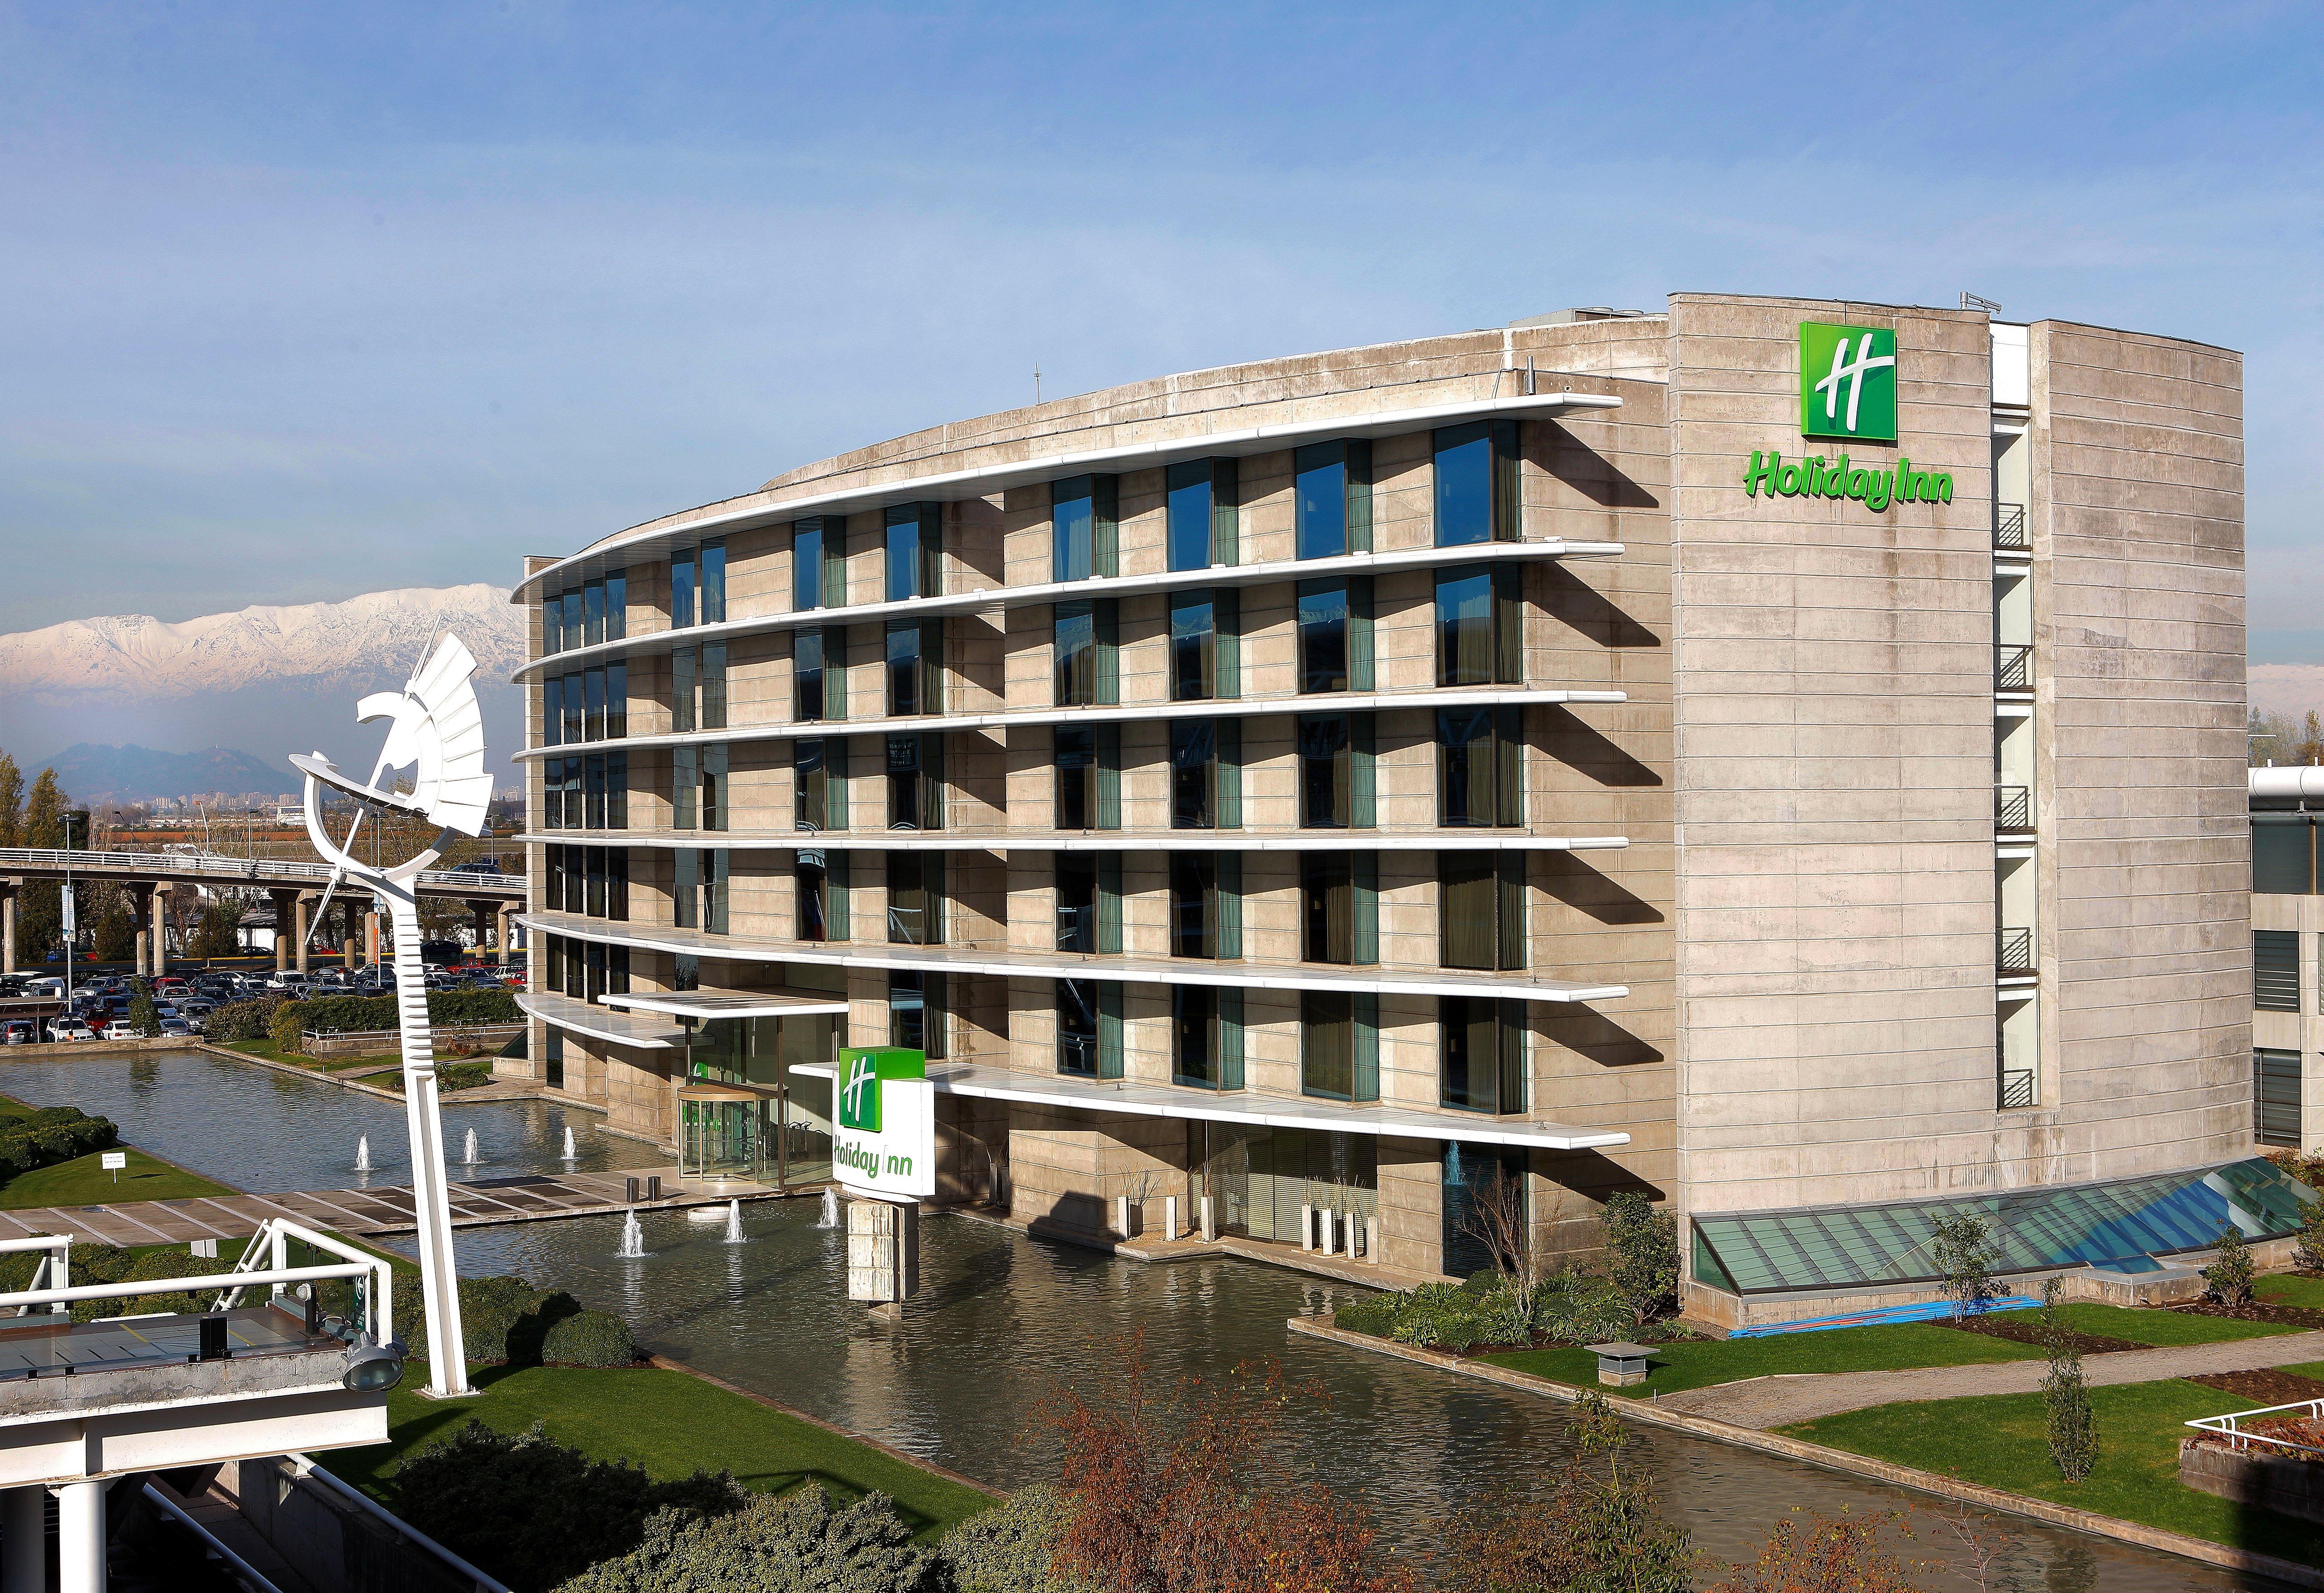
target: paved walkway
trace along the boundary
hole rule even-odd
[[[1851,1410],[1891,1404],[2037,1391],[2048,1367],[2043,1358],[2021,1361],[1912,1370],[1775,1376],[1663,1395],[1655,1404],[1756,1429],[1767,1430]],[[2150,1382],[2193,1375],[2256,1369],[2324,1360],[2324,1331],[2309,1331],[2209,1344],[2085,1355],[2082,1364],[2087,1385],[2099,1386]]]
[[[267,1195],[236,1194],[175,1201],[0,1211],[0,1237],[69,1232],[80,1239],[126,1247],[220,1238],[245,1239],[267,1219],[286,1215],[303,1225],[364,1237],[412,1231],[416,1227],[411,1188],[401,1184]],[[749,1181],[679,1180],[675,1168],[516,1176],[449,1185],[455,1228],[607,1213],[627,1210],[627,1180],[661,1173],[664,1199],[639,1204],[678,1208],[772,1196],[776,1189]]]

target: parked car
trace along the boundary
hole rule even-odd
[[[20,1045],[35,1043],[39,1036],[38,1027],[32,1019],[12,1019],[0,1026],[0,1045]]]
[[[138,1037],[136,1029],[125,1019],[115,1019],[107,1023],[103,1029],[103,1038],[109,1040],[125,1040]]]
[[[87,1024],[73,1018],[59,1018],[49,1025],[49,1037],[53,1042],[61,1043],[90,1039],[94,1035]]]
[[[159,1026],[161,1035],[166,1037],[192,1037],[198,1031],[189,1023],[181,1019],[172,1018],[162,1020]]]

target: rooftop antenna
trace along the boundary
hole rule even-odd
[[[1998,317],[2003,307],[1998,303],[1965,290],[1960,293],[1960,308],[1965,311],[1971,310],[1982,310],[1989,317]]]
[[[1042,373],[1037,362],[1033,372],[1033,375],[1036,385],[1036,401],[1037,407],[1041,401],[1041,381]]]

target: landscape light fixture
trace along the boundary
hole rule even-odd
[[[348,1350],[342,1386],[353,1392],[383,1392],[395,1386],[402,1377],[405,1363],[404,1348],[401,1341],[392,1341],[385,1346],[365,1342]]]

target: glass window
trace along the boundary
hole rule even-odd
[[[1300,692],[1312,693],[1372,689],[1370,586],[1369,577],[1344,580],[1300,582],[1296,589],[1296,620]]]
[[[1437,715],[1439,824],[1443,827],[1490,827],[1523,825],[1521,709],[1514,704],[1482,708],[1440,710]]]
[[[604,581],[604,639],[609,641],[622,640],[626,635],[626,572],[618,570],[608,573]]]
[[[1520,573],[1515,566],[1465,566],[1440,572],[1435,584],[1439,686],[1472,686],[1522,684],[1521,622],[1517,595]]]
[[[563,677],[550,677],[544,679],[542,686],[542,714],[541,746],[552,746],[563,744]]]
[[[1054,761],[1056,776],[1054,828],[1074,831],[1119,829],[1120,825],[1120,726],[1105,724],[1091,727],[1057,727],[1054,732]]]
[[[1308,990],[1302,993],[1302,1089],[1306,1095],[1347,1101],[1378,1100],[1377,999],[1368,993]]]
[[[598,741],[604,739],[606,720],[605,672],[601,667],[583,671],[584,704],[583,740]]]
[[[885,737],[890,830],[941,830],[944,826],[942,779],[943,737],[940,732]]]
[[[948,1023],[945,975],[936,972],[922,973],[892,969],[888,978],[890,1015],[890,1045],[921,1051],[932,1061],[947,1056]]]
[[[1117,574],[1117,479],[1111,475],[1082,475],[1052,483],[1052,516],[1053,579],[1059,582],[1112,576]]]
[[[1218,957],[1217,930],[1218,861],[1215,856],[1173,852],[1169,856],[1171,953],[1172,956],[1211,959]]]
[[[544,594],[540,604],[541,630],[541,655],[545,657],[563,650],[566,645],[563,635],[562,598],[556,594]]]
[[[629,789],[629,761],[626,752],[613,752],[606,755],[606,827],[613,829],[626,829],[628,825],[626,800]]]
[[[605,890],[604,915],[609,920],[626,921],[629,917],[629,852],[624,847],[605,852]]]
[[[1231,566],[1238,562],[1238,462],[1232,458],[1217,458],[1173,464],[1167,471],[1167,566],[1172,572],[1198,570],[1215,566]]]
[[[1502,421],[1480,421],[1437,430],[1434,435],[1435,546],[1447,547],[1520,539],[1516,423]]]
[[[1304,828],[1346,828],[1351,826],[1353,806],[1353,754],[1351,716],[1346,714],[1303,715],[1296,722],[1300,824]]]
[[[1056,603],[1053,607],[1056,705],[1074,706],[1110,704],[1119,702],[1118,604],[1113,599]]]
[[[605,760],[602,754],[588,755],[584,760],[585,769],[584,786],[586,805],[585,828],[601,831],[605,825]]]
[[[576,671],[565,676],[563,740],[567,744],[576,743],[587,739],[586,704],[585,672]]]
[[[941,595],[941,504],[932,502],[891,506],[886,511],[885,598],[890,602]]]
[[[1170,599],[1170,689],[1173,701],[1209,700],[1217,695],[1215,672],[1217,637],[1212,593],[1208,589],[1173,594]]]
[[[1060,980],[1056,981],[1057,1048],[1057,1070],[1061,1074],[1095,1079],[1100,1075],[1100,981],[1093,980]]]
[[[797,853],[795,867],[797,938],[816,942],[844,941],[849,938],[847,898],[848,854],[837,852],[802,850]]]
[[[673,649],[671,655],[671,711],[673,733],[690,733],[698,728],[696,710],[698,694],[699,654],[696,648],[690,646]]]
[[[565,592],[559,601],[560,605],[563,641],[565,648],[583,646],[585,631],[584,594],[580,587]]]
[[[2296,1050],[2255,1049],[2255,1137],[2260,1145],[2296,1147],[2301,1146],[2301,1054]]]
[[[1521,852],[1440,852],[1440,962],[1443,967],[1487,971],[1515,971],[1525,967],[1525,918],[1524,856]]]
[[[727,644],[723,642],[704,643],[701,651],[700,695],[700,726],[706,730],[725,729],[727,722]]]
[[[604,641],[604,587],[602,580],[595,580],[585,584],[583,589],[584,620],[584,645],[595,645]]]
[[[1295,453],[1296,488],[1295,498],[1296,557],[1306,559],[1370,551],[1371,535],[1370,448],[1368,441],[1353,439],[1300,447]]]
[[[1055,862],[1056,914],[1056,949],[1062,952],[1093,955],[1098,950],[1098,889],[1099,861],[1093,855],[1084,853],[1058,853]]]
[[[1449,1109],[1490,1113],[1520,1113],[1526,1110],[1525,1070],[1525,1014],[1522,1001],[1469,997],[1439,998],[1441,1102]]]
[[[1172,987],[1173,1082],[1182,1086],[1216,1090],[1240,1090],[1244,1086],[1242,1048],[1241,991],[1216,987],[1176,986]]]
[[[793,609],[803,612],[827,606],[825,581],[826,525],[830,525],[830,556],[835,557],[844,531],[841,518],[816,516],[794,521],[792,551]]]
[[[725,546],[723,539],[706,542],[700,548],[697,579],[699,587],[698,601],[700,622],[706,624],[724,623],[726,618]]]
[[[793,718],[798,721],[818,721],[826,717],[824,671],[825,631],[807,627],[795,632],[793,641]]]
[[[673,917],[676,927],[699,929],[714,934],[727,934],[728,853],[722,852],[681,847],[674,852],[675,882],[673,896]]]
[[[844,830],[848,827],[846,806],[846,743],[843,738],[801,739],[794,741],[795,828],[807,831]]]
[[[673,629],[688,628],[695,623],[696,603],[695,599],[696,568],[695,556],[692,549],[673,554],[670,563],[670,622]]]
[[[2310,848],[2317,827],[2303,817],[2291,817],[2288,822],[2277,820],[2273,815],[2253,815],[2253,891],[2260,894],[2310,895],[2315,888]]]
[[[1210,829],[1218,827],[1215,796],[1218,778],[1217,722],[1207,719],[1173,721],[1171,724],[1171,764],[1172,827],[1178,829]]]
[[[604,667],[605,695],[604,733],[606,739],[615,740],[627,736],[626,710],[628,694],[626,662],[613,662]]]
[[[2260,1011],[2301,1012],[2298,931],[2254,930],[2255,1006]]]
[[[940,688],[943,621],[890,621],[886,625],[887,706],[890,715],[904,716],[938,714],[943,711]]]
[[[1337,965],[1370,965],[1378,962],[1378,900],[1377,854],[1369,851],[1346,851],[1325,853],[1300,853],[1302,961]]]

